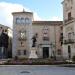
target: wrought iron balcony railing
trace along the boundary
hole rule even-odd
[[[24,38],[19,37],[18,40],[21,41],[26,41],[28,39],[26,37]]]
[[[49,41],[49,37],[43,37],[43,41]]]
[[[75,18],[72,17],[68,20],[64,20],[64,22],[65,24],[73,22],[75,19]]]
[[[75,43],[75,39],[66,39],[68,40],[64,40],[64,44],[71,44]]]

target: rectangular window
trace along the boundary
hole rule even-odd
[[[26,50],[24,50],[24,55],[26,55]]]
[[[60,36],[60,41],[63,41],[63,33],[61,33]]]
[[[61,49],[58,49],[58,55],[61,55]]]
[[[20,18],[16,18],[16,24],[20,24]]]
[[[26,36],[26,32],[21,32],[20,34],[22,39],[24,39]]]
[[[19,50],[17,51],[18,55],[21,55],[21,51]]]
[[[19,31],[19,40],[26,40],[26,31]]]
[[[68,20],[71,20],[71,12],[69,12],[68,15]]]
[[[68,33],[68,39],[71,39],[71,33]]]

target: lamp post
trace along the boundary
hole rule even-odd
[[[50,45],[51,47],[51,58],[53,58],[53,54],[52,49],[53,51],[52,46],[52,41]]]
[[[50,46],[51,44],[51,58],[54,58],[56,61],[56,55],[54,50],[52,49],[56,46],[51,42]]]

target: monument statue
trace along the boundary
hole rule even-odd
[[[37,39],[37,32],[32,38],[32,46],[31,51],[29,57],[30,58],[38,58],[37,53],[36,55],[37,51],[36,45]]]
[[[32,38],[33,39],[32,42],[32,47],[36,47],[37,38],[36,40],[37,36],[37,32]]]

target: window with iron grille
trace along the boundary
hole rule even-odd
[[[26,50],[24,50],[24,55],[26,55]]]
[[[21,55],[21,50],[19,50],[17,51],[18,55]]]
[[[49,41],[49,37],[43,37],[44,42],[45,41]]]
[[[61,49],[58,49],[58,55],[61,55]]]
[[[20,34],[20,36],[23,40],[26,36],[26,31],[21,31]]]

